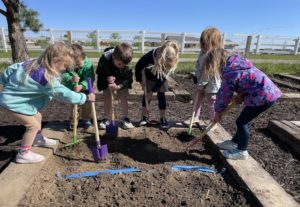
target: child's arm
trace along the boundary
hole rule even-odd
[[[65,86],[61,84],[59,80],[54,80],[52,84],[47,86],[45,92],[48,95],[59,101],[67,103],[83,105],[87,100],[87,96],[85,94],[81,93],[77,93],[71,90]]]
[[[91,78],[93,83],[94,79],[95,81],[95,76],[94,69],[92,64],[91,62],[88,66],[88,67],[85,72],[82,80],[80,83],[81,86],[82,84],[83,91],[87,91],[88,89],[88,81],[87,83],[88,78]]]
[[[106,60],[102,59],[106,57],[102,56],[99,60],[96,71],[97,77],[98,84],[97,82],[98,91],[99,90],[101,90],[108,86],[108,82],[107,79],[109,75],[105,68],[105,64],[103,62]]]
[[[18,69],[19,69],[20,66],[21,68],[20,64],[14,64],[5,69],[3,73],[0,74],[0,84],[4,86],[6,85],[9,80],[10,76]]]
[[[135,69],[135,73],[136,81],[138,82],[142,82],[142,70],[148,66],[152,64],[154,64],[153,54],[153,50],[152,50],[140,58],[138,62],[136,64]]]
[[[226,106],[227,107],[231,100],[233,96],[234,92],[234,86],[233,84],[229,84],[230,81],[227,81],[223,79],[221,85],[221,86],[217,94],[215,105],[215,111],[218,113],[220,113],[225,110]]]

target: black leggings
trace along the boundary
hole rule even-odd
[[[158,103],[160,111],[161,110],[166,110],[166,100],[165,93],[163,92],[157,92]],[[145,107],[146,107],[145,96],[146,95],[143,95],[142,106]],[[150,100],[149,103],[150,105]]]

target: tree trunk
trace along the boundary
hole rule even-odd
[[[27,59],[29,59],[26,43],[24,35],[21,29],[21,27],[20,23],[16,21],[10,23],[8,19],[9,40],[10,40],[12,55],[13,62],[21,62]]]

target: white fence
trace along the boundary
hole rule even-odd
[[[176,40],[180,47],[180,51],[183,53],[195,53],[200,51],[199,46],[199,41],[200,33],[183,33],[143,31],[120,31],[98,30],[72,30],[50,29],[42,30],[37,33],[30,31],[26,31],[24,33],[28,49],[33,50],[42,50],[48,46],[51,43],[58,41],[62,41],[82,44],[87,51],[96,51],[100,52],[108,46],[113,46],[121,42],[129,42],[133,47],[135,52],[140,52],[144,53],[154,48],[160,46],[165,40]],[[261,35],[252,35],[252,40],[249,45],[249,52],[255,54],[265,53],[272,54],[292,54],[297,55],[300,51],[299,45],[300,37],[263,36]],[[244,53],[246,48],[247,38],[251,35],[243,34],[235,34],[229,35],[224,33],[223,36],[225,48],[229,50]],[[0,31],[0,50],[6,51],[10,50],[10,45],[8,35],[8,30],[2,27]]]

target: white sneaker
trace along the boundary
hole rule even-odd
[[[237,144],[233,142],[230,140],[226,140],[226,141],[219,143],[215,144],[221,149],[226,150],[230,150],[237,149]]]
[[[106,129],[106,126],[110,124],[110,122],[106,119],[102,119],[101,121],[100,119],[99,128],[102,129]]]
[[[44,156],[40,155],[29,150],[27,152],[23,152],[21,155],[20,151],[16,156],[16,157],[15,161],[18,163],[27,164],[33,163],[37,163],[40,162],[44,160]]]
[[[189,119],[184,121],[183,123],[188,126],[190,125],[191,118],[189,118]],[[193,125],[199,122],[199,117],[194,117]]]
[[[125,118],[122,122],[123,123],[123,127],[121,128],[126,129],[130,129],[134,128],[133,124],[131,123],[129,118]]]
[[[228,159],[241,160],[246,160],[248,158],[248,154],[247,150],[242,150],[234,149],[232,150],[224,150],[222,153],[224,157]]]
[[[50,139],[46,137],[41,134],[37,134],[34,141],[32,146],[37,147],[49,147],[54,145],[58,142],[56,140]]]

